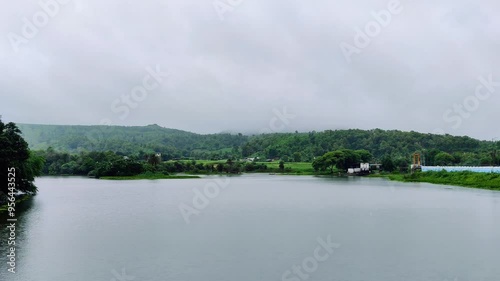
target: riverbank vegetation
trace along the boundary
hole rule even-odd
[[[41,172],[45,175],[79,175],[99,178],[120,177],[134,177],[146,173],[161,174],[170,176],[181,173],[188,174],[228,174],[251,173],[278,173],[301,174],[314,174],[314,171],[310,163],[299,162],[297,163],[285,163],[284,161],[264,162],[231,159],[223,160],[176,160],[162,161],[161,156],[156,154],[146,155],[142,159],[135,156],[124,156],[114,152],[81,152],[77,154],[72,154],[65,152],[58,152],[50,148],[49,149],[35,152],[37,156],[46,159]]]
[[[392,180],[406,182],[424,182],[436,184],[451,185],[496,190],[500,190],[500,173],[485,173],[463,172],[448,172],[443,170],[438,172],[418,172],[411,174],[391,174],[386,176]]]

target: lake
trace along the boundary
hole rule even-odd
[[[30,202],[30,207],[18,215],[17,230],[17,261],[15,274],[7,272],[7,231],[2,218],[1,265],[0,280],[25,281],[152,281],[157,280],[180,281],[255,281],[259,280],[378,281],[496,281],[500,280],[500,192],[417,183],[401,183],[375,178],[338,178],[303,176],[278,176],[252,174],[229,177],[208,176],[201,179],[171,180],[108,181],[75,177],[43,177],[35,180],[40,192]]]

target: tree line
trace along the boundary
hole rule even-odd
[[[290,171],[283,166],[278,170],[273,170],[264,163],[250,162],[243,162],[236,159],[206,163],[202,163],[195,160],[177,160],[163,161],[160,155],[156,154],[148,154],[143,157],[133,156],[125,156],[111,151],[103,152],[81,152],[77,154],[71,154],[67,152],[59,152],[50,147],[48,150],[40,150],[32,152],[37,156],[45,160],[41,172],[44,175],[75,175],[95,177],[112,176],[133,176],[148,172],[155,173],[171,174],[182,173],[206,174],[215,173],[226,173],[235,174],[245,172],[263,172]]]

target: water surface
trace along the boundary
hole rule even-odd
[[[309,280],[367,281],[444,280],[499,281],[500,275],[500,192],[461,188],[450,189],[440,185],[400,183],[368,178],[332,178],[255,175],[232,176],[219,194],[208,200],[208,206],[189,217],[188,225],[179,210],[179,205],[193,206],[194,189],[214,188],[226,179],[218,177],[183,180],[108,181],[74,177],[64,178],[45,177],[36,180],[40,193],[32,200],[31,207],[19,215],[17,235],[17,274],[6,272],[6,231],[2,226],[0,280],[27,281],[91,281],[104,280],[233,281],[282,280],[285,272],[285,280],[306,280],[293,272],[293,266],[298,266]],[[340,245],[310,272],[304,271],[303,260],[311,262],[320,240],[329,238]]]

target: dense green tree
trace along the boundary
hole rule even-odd
[[[410,162],[408,158],[409,157],[396,157],[393,161],[395,169],[398,169],[401,173],[408,172],[408,171],[410,167]]]
[[[328,152],[326,153],[322,156],[318,157],[314,160],[312,164],[313,168],[317,171],[321,171],[330,170],[331,173],[333,173],[335,167],[342,161],[343,161],[344,156],[343,152],[339,151],[334,151],[332,152]]]
[[[161,158],[157,154],[153,153],[148,156],[148,163],[154,167],[156,168],[157,165],[161,163]]]
[[[384,171],[389,172],[393,172],[396,168],[396,167],[392,159],[389,155],[387,155],[383,157],[381,163],[381,169]]]
[[[452,165],[454,161],[454,157],[450,154],[446,152],[439,152],[439,153],[435,155],[434,162],[435,165],[441,166],[445,166]]]
[[[280,171],[282,171],[283,172],[285,168],[285,162],[284,161],[280,161],[279,163],[279,167]]]
[[[480,158],[474,153],[463,153],[463,156],[462,154],[460,165],[465,166],[479,166],[480,164]]]
[[[452,154],[453,160],[453,165],[460,165],[458,164],[462,163],[463,155],[464,154],[459,152],[455,152]]]
[[[220,174],[221,173],[224,171],[224,164],[220,163],[218,164],[217,165],[217,170]]]
[[[486,154],[481,157],[480,162],[481,166],[488,166],[493,165],[494,161],[492,157],[491,156]]]
[[[37,189],[33,182],[36,176],[39,176],[42,170],[43,164],[43,158],[30,152],[28,145],[21,135],[20,129],[12,122],[4,124],[0,118],[0,179],[7,181],[9,173],[14,173],[15,185],[16,190],[29,194],[35,194]],[[0,189],[3,200],[8,192],[8,184],[2,184]],[[10,168],[15,168],[15,172],[10,170]]]
[[[432,166],[436,165],[435,160],[436,155],[440,153],[441,152],[439,149],[433,148],[424,152],[423,156],[425,161],[426,162],[422,164],[424,164],[427,166]]]
[[[347,171],[348,168],[359,166],[361,158],[361,154],[367,157],[366,151],[355,151],[347,149],[342,149],[325,153],[323,156],[316,158],[313,162],[313,168],[317,171],[321,171],[330,170],[331,173],[333,173],[335,167],[341,170]]]
[[[343,153],[344,156],[338,164],[337,162],[337,168],[347,171],[348,168],[359,167],[360,161],[361,161],[361,157],[359,153],[359,151],[355,151],[348,149],[341,149],[343,150],[339,150]],[[366,151],[362,151],[363,155]]]
[[[355,152],[357,153],[359,157],[361,162],[368,163],[373,159],[373,156],[369,151],[365,150],[356,150]]]
[[[293,155],[293,161],[296,162],[301,162],[302,160],[302,156],[301,152],[294,152]]]

